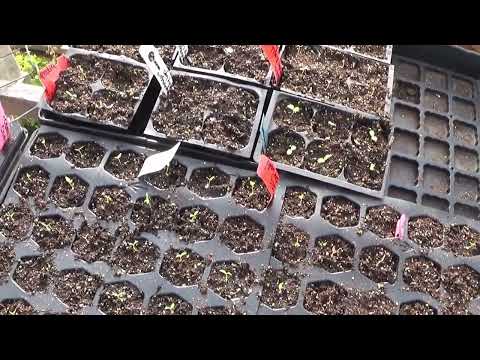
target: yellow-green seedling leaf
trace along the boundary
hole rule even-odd
[[[323,164],[324,163],[328,160],[333,156],[332,154],[328,154],[323,157],[321,157],[316,161],[320,164]]]

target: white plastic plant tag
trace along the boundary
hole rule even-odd
[[[182,142],[178,142],[175,146],[168,150],[163,152],[154,154],[150,156],[145,160],[143,165],[138,176],[140,178],[146,175],[158,172],[164,169],[171,161],[174,157],[181,143]]]
[[[181,60],[185,60],[187,56],[189,50],[188,49],[188,45],[176,45],[176,49]]]
[[[162,89],[162,93],[166,95],[169,90],[173,84],[173,80],[171,74],[169,70],[165,64],[158,51],[153,45],[140,45],[139,52],[148,68],[152,72],[159,82]]]

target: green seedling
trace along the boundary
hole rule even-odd
[[[166,166],[165,171],[165,175],[168,176],[169,176],[169,172],[170,166],[169,164],[167,165]]]
[[[290,104],[286,107],[290,110],[295,114],[296,113],[300,112],[300,110],[301,110],[299,106],[295,106],[294,104]]]
[[[40,143],[46,148],[47,148],[46,143],[46,139],[47,138],[43,137],[40,139]]]
[[[122,157],[122,153],[119,153],[118,155],[114,157],[115,160],[120,161],[121,157]]]
[[[14,221],[14,217],[15,213],[14,211],[9,211],[9,212],[4,215],[9,219],[9,220],[13,222]]]
[[[77,97],[77,95],[72,93],[68,91],[65,91],[66,95],[71,99],[76,99]]]
[[[134,240],[133,242],[129,243],[127,243],[127,247],[132,250],[132,251],[137,252],[140,250],[139,247],[140,244],[138,240]]]
[[[75,187],[74,183],[74,180],[71,178],[67,176],[64,177],[65,180],[71,188],[73,191]]]
[[[287,155],[291,156],[293,153],[297,148],[295,145],[290,145],[286,153],[287,153]]]
[[[144,204],[150,207],[151,207],[151,203],[152,203],[150,195],[147,192],[144,200]]]
[[[104,194],[103,197],[104,198],[106,203],[109,204],[113,203],[113,199],[110,195],[106,194]]]
[[[190,220],[188,220],[192,223],[195,223],[197,220],[199,214],[199,210],[195,210],[194,212],[190,214]]]
[[[303,201],[305,197],[305,193],[302,193],[298,195],[299,200],[300,200],[299,206],[301,206],[303,203]]]
[[[84,156],[84,153],[83,155],[82,151],[85,147],[87,145],[84,145],[76,149],[73,150],[79,153],[81,158],[85,157]]]
[[[286,284],[284,282],[280,282],[278,285],[278,291],[279,293],[283,291],[286,287]]]
[[[370,165],[369,170],[372,171],[376,170],[375,169],[375,164],[373,163],[371,164]]]
[[[119,290],[111,293],[113,294],[110,294],[117,300],[121,302],[123,302],[127,300],[127,293],[123,290]]]
[[[294,247],[297,248],[301,246],[301,245],[298,239],[296,239],[294,243]]]
[[[53,230],[51,226],[51,225],[48,224],[40,221],[37,222],[41,225],[43,226],[41,227],[44,227],[47,232],[51,233]]]
[[[206,185],[205,184],[205,189],[209,189],[211,185],[211,183],[215,178],[215,176],[209,176],[211,177],[207,177],[207,181],[208,181]]]
[[[466,250],[470,250],[476,247],[476,245],[477,245],[475,240],[472,239],[465,248]]]
[[[83,68],[81,67],[83,66],[78,66],[78,70],[79,69],[82,76],[83,80],[86,80],[87,77]]]
[[[26,173],[26,176],[29,182],[33,181],[32,180],[31,175],[28,173]]]
[[[176,255],[176,258],[181,260],[184,256],[188,255],[188,252],[186,251],[185,251],[181,252],[182,253]]]
[[[328,124],[333,127],[336,127],[336,124],[330,121],[328,121]]]
[[[171,303],[169,306],[165,306],[165,310],[169,310],[172,314],[174,312],[176,305],[175,307],[175,303]]]
[[[321,247],[325,247],[327,244],[327,242],[325,241],[321,242],[319,242],[319,244]]]
[[[334,155],[328,154],[323,157],[318,158],[317,162],[320,164],[323,164],[333,156]]]
[[[256,182],[252,180],[250,180],[249,183],[250,189],[250,193],[249,195],[250,197],[254,196],[256,187]]]
[[[228,271],[221,269],[220,272],[225,275],[225,282],[228,282],[229,277],[232,277],[232,273]]]
[[[378,141],[378,137],[376,136],[375,131],[371,129],[369,132],[369,134],[371,138],[371,139],[373,142],[377,142]]]

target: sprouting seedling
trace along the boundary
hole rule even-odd
[[[373,163],[371,163],[369,167],[370,172],[371,171],[375,171],[375,164]]]
[[[51,226],[51,225],[48,224],[41,221],[38,221],[41,226],[42,224],[42,228],[43,226],[47,232],[51,233],[53,230]]]
[[[320,164],[322,164],[326,162],[328,160],[333,156],[332,154],[328,154],[323,157],[318,158],[317,162]]]
[[[291,156],[293,153],[297,148],[295,145],[290,145],[286,153],[287,153],[287,155]]]
[[[112,296],[117,300],[121,302],[124,302],[127,298],[127,293],[123,290],[119,290],[115,292],[112,292]]]
[[[286,107],[290,110],[295,114],[296,113],[300,112],[300,110],[301,110],[299,106],[295,106],[294,104],[290,104]]]
[[[284,291],[282,290],[285,289],[286,286],[284,285],[286,285],[285,282],[280,282],[278,285],[278,291],[280,292]]]
[[[302,193],[298,195],[299,201],[300,199],[300,203],[299,205],[301,206],[305,197],[305,193]]]
[[[121,157],[122,157],[122,153],[119,153],[118,155],[114,157],[115,160],[120,161]]]
[[[9,220],[13,222],[14,221],[14,217],[15,213],[14,211],[10,211],[5,214],[5,215]]]
[[[199,210],[195,210],[194,212],[190,214],[190,220],[189,220],[191,223],[195,223],[197,219],[199,214]]]
[[[252,197],[254,195],[256,186],[256,182],[254,180],[250,180],[249,183],[250,188],[250,192],[249,196]]]
[[[468,244],[465,248],[467,250],[469,250],[475,248],[476,246],[477,245],[475,240],[473,239],[471,239]]]
[[[209,189],[211,185],[211,183],[215,178],[215,176],[209,176],[211,177],[207,177],[207,181],[208,181],[206,185],[205,184],[205,189]]]
[[[87,77],[82,66],[78,66],[78,68],[80,71],[84,80],[87,78]]]
[[[81,158],[85,157],[84,156],[84,153],[83,155],[82,151],[85,147],[87,145],[84,145],[80,147],[73,150],[79,153]]]
[[[165,305],[165,310],[168,310],[172,312],[170,313],[173,313],[175,309],[176,305],[175,307],[175,303],[171,303],[170,305],[166,306]]]
[[[336,127],[336,124],[334,122],[330,121],[328,121],[328,124],[333,127]]]
[[[378,137],[376,135],[374,130],[370,129],[369,132],[369,136],[370,134],[371,139],[373,142],[377,142],[378,141]]]
[[[146,193],[144,201],[144,204],[150,207],[151,207],[151,198],[149,194],[147,193]]]
[[[220,272],[225,275],[225,282],[228,282],[229,277],[233,276],[232,275],[232,273],[223,269],[221,269]]]
[[[26,176],[29,182],[33,181],[32,180],[31,176],[27,171]]]
[[[72,93],[68,91],[65,91],[66,95],[71,99],[76,99],[77,97],[77,95]]]
[[[71,188],[73,191],[75,187],[74,183],[74,180],[71,178],[67,176],[64,177],[65,180]]]
[[[176,255],[176,258],[181,260],[182,258],[188,254],[188,252],[186,251],[185,251],[181,252],[182,253]]]
[[[46,144],[46,139],[47,138],[44,137],[40,138],[40,142],[45,148],[47,147]]]
[[[113,203],[113,198],[109,195],[108,194],[104,194],[103,196],[107,204]]]
[[[294,246],[296,248],[300,247],[301,243],[300,245],[299,239],[295,239]]]
[[[138,240],[134,240],[133,242],[127,243],[127,247],[135,252],[138,252],[139,250],[139,246],[140,244]]]
[[[167,164],[165,170],[165,175],[168,176],[169,176],[169,174],[170,164]]]

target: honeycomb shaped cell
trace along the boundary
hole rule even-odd
[[[230,176],[225,173],[221,170],[215,167],[209,167],[205,168],[200,168],[193,170],[187,185],[188,189],[189,189],[201,197],[208,198],[224,197],[230,190]]]
[[[239,216],[237,217],[231,217],[226,219],[221,227],[220,240],[228,247],[237,253],[247,253],[261,250],[264,237],[264,227],[256,222],[248,216]]]
[[[295,306],[298,300],[300,284],[300,280],[297,275],[288,273],[286,270],[275,270],[268,268],[265,272],[262,282],[262,290],[260,298],[261,302],[273,309],[284,309],[290,307]]]
[[[200,281],[206,267],[207,263],[203,257],[189,249],[186,248],[182,249],[177,249],[171,248],[165,253],[160,270],[160,274],[169,281],[176,286],[190,286],[197,285]]]
[[[436,88],[440,90],[448,90],[448,79],[447,74],[436,70],[430,69],[425,69],[425,83],[427,87],[431,87]]]
[[[457,199],[465,201],[476,202],[479,197],[479,181],[475,178],[463,175],[456,173],[454,181],[454,194]]]
[[[476,220],[480,220],[480,213],[479,208],[463,204],[457,203],[454,206],[454,214],[457,215]]]
[[[424,182],[423,186],[428,192],[441,194],[445,194],[449,193],[450,183],[450,176],[448,171],[435,167],[426,165],[424,168],[423,181]]]
[[[449,129],[449,119],[446,117],[428,112],[426,112],[424,119],[424,129],[425,135],[429,136],[443,140],[447,140],[450,132]]]
[[[421,301],[412,301],[414,302],[409,302],[401,304],[400,307],[399,311],[399,315],[437,315],[437,310],[429,304]]]
[[[443,93],[429,89],[425,89],[424,96],[423,104],[426,108],[435,111],[435,112],[448,113],[449,109],[449,104],[447,95]]]
[[[406,129],[413,130],[417,130],[420,126],[420,115],[418,110],[412,107],[407,106],[402,104],[396,103],[394,109],[393,121],[395,125]]]
[[[285,164],[298,167],[303,163],[303,155],[305,151],[305,141],[302,136],[292,131],[280,128],[275,130],[268,134],[268,142],[266,152],[266,154],[271,160]]]
[[[10,270],[13,265],[15,258],[15,254],[14,249],[12,245],[7,243],[0,243],[0,285],[7,280]]]
[[[232,261],[227,261],[223,262],[219,262],[212,265],[210,273],[208,277],[207,284],[210,289],[223,298],[228,300],[232,300],[246,297],[252,293],[252,287],[257,280],[254,272],[250,269],[250,265],[246,263],[240,263]]]
[[[78,176],[71,174],[58,176],[54,181],[49,197],[61,208],[68,208],[81,207],[83,204],[89,187],[88,183]]]
[[[394,139],[392,147],[393,151],[400,154],[407,155],[413,157],[417,157],[419,150],[419,138],[417,134],[405,131],[399,129],[395,129],[394,134]]]
[[[285,99],[278,102],[275,109],[273,120],[277,125],[300,132],[307,131],[310,127],[312,118],[314,114],[314,109],[311,103],[303,101],[291,101],[294,99]]]
[[[372,207],[367,209],[365,221],[366,228],[378,236],[382,238],[393,238],[395,235],[395,231],[397,223],[401,216],[399,212],[392,208],[388,206],[378,206],[376,207]]]
[[[24,299],[7,299],[0,302],[0,315],[7,315],[11,316],[18,315],[33,315],[37,313],[32,306]]]
[[[148,273],[154,271],[156,264],[160,257],[160,250],[151,241],[138,237],[133,234],[131,234],[125,238],[116,249],[112,255],[110,263],[111,262],[117,274],[139,274]]]
[[[404,81],[396,80],[394,86],[393,92],[395,97],[401,100],[411,103],[416,104],[420,104],[420,89],[417,85]]]
[[[148,309],[148,315],[190,315],[193,309],[192,305],[182,298],[174,294],[167,295],[156,295],[151,298],[149,302]]]
[[[127,150],[123,151],[113,151],[107,161],[105,165],[105,170],[110,173],[114,176],[120,179],[129,181],[135,179],[140,171],[146,157],[144,154],[140,154],[135,152],[131,150]]]
[[[75,237],[75,230],[71,222],[58,215],[53,215],[51,216],[44,216],[37,218],[34,222],[32,236],[33,240],[37,243],[42,250],[46,250],[61,249],[71,244]]]
[[[418,179],[418,162],[402,158],[396,156],[392,156],[391,160],[390,181],[402,186],[408,186],[413,187],[417,185]]]
[[[423,247],[430,248],[437,248],[443,245],[444,241],[445,233],[443,225],[437,220],[433,218],[427,216],[411,217],[408,223],[408,236],[410,240]]]
[[[93,275],[84,270],[76,269],[72,270],[66,270],[62,271],[52,279],[54,294],[65,304],[69,307],[71,311],[75,311],[86,306],[92,305],[94,297],[98,288],[99,288],[102,282],[100,277],[96,275]]]
[[[294,265],[306,258],[309,239],[310,238],[309,234],[292,224],[278,224],[274,240],[273,249],[272,253],[275,258],[282,262]]]
[[[317,199],[317,195],[313,192],[305,188],[299,187],[288,187],[285,192],[285,195],[283,201],[283,205],[282,212],[291,217],[297,217],[310,218],[314,214],[316,206]]]
[[[344,304],[348,295],[348,291],[341,286],[331,281],[322,281],[308,284],[306,290],[304,298],[304,308],[311,313],[325,315],[340,315],[345,313],[345,306]]]
[[[478,171],[478,162],[479,164],[478,154],[476,151],[456,146],[454,153],[454,160],[455,168],[463,171],[475,173]]]
[[[406,260],[403,273],[403,279],[409,290],[421,292],[429,294],[433,296],[438,295],[438,290],[441,285],[441,266],[429,258],[422,256],[414,256],[416,257],[411,257]]]
[[[177,219],[177,208],[176,204],[159,196],[153,196],[148,193],[146,193],[144,197],[137,200],[133,207],[133,210],[131,214],[131,218],[140,232],[145,232],[156,233],[161,230],[173,231],[175,227],[175,223]]]
[[[468,98],[472,98],[474,95],[474,87],[471,81],[454,76],[453,78],[452,76],[452,89],[455,94],[462,97]]]
[[[101,163],[105,155],[106,151],[102,146],[94,142],[90,141],[80,141],[72,144],[66,154],[66,160],[73,164],[76,168],[93,168],[98,167]]]
[[[395,75],[405,79],[408,80],[416,81],[420,81],[420,70],[419,66],[415,64],[402,61],[401,62],[397,64],[396,68]]]
[[[130,196],[125,189],[115,186],[104,186],[100,187],[97,187],[94,191],[88,208],[101,220],[114,221],[118,221],[125,218],[131,206],[130,201],[131,200]]]
[[[98,223],[91,224],[83,223],[78,232],[75,240],[72,245],[72,250],[75,254],[79,258],[89,263],[92,263],[98,261],[106,261],[110,258],[110,254],[114,247],[116,239],[105,229]]]
[[[0,209],[0,233],[4,235],[8,240],[12,240],[16,242],[23,240],[27,235],[31,228],[33,220],[33,214],[26,202],[23,201],[18,204],[3,204]]]
[[[203,206],[195,206],[181,209],[178,216],[176,226],[176,232],[180,240],[190,243],[202,241],[208,241],[214,238],[219,224],[219,218],[217,214],[208,208]]]
[[[353,260],[355,248],[354,245],[340,236],[336,235],[330,235],[317,238],[315,243],[315,247],[312,252],[312,262],[317,266],[331,273],[350,271],[353,267]]]
[[[166,167],[159,172],[149,175],[145,176],[145,181],[150,184],[157,188],[162,190],[184,186],[186,183],[186,179],[187,167],[176,160],[174,158]]]
[[[453,225],[446,228],[445,233],[445,249],[453,253],[458,256],[467,256],[467,257],[480,255],[480,233],[474,229],[466,225]]]
[[[457,265],[447,268],[442,275],[442,284],[447,293],[457,302],[466,304],[476,297],[480,294],[480,274],[470,267],[466,265]]]
[[[388,249],[382,246],[372,246],[361,250],[359,268],[361,273],[376,283],[387,283],[393,284],[396,280],[397,276],[398,260],[399,262],[398,256]]]
[[[247,208],[251,209],[255,209],[259,211],[263,211],[268,205],[270,200],[270,195],[265,185],[261,179],[257,176],[252,176],[250,177],[241,177],[236,180],[235,186],[232,195],[236,203]]]
[[[423,196],[421,201],[422,205],[436,209],[444,211],[448,211],[449,207],[449,201],[438,197],[425,194]]]
[[[43,168],[39,166],[31,166],[29,167],[25,167],[20,170],[15,183],[14,188],[16,192],[26,199],[32,196],[36,201],[36,203],[44,199],[45,195],[49,182],[50,178],[50,174]]]
[[[359,221],[360,213],[360,206],[354,202],[344,197],[338,196],[324,198],[321,210],[321,216],[330,223],[335,226],[340,227],[352,227],[358,225]]]
[[[61,156],[65,151],[67,147],[68,142],[66,138],[59,134],[53,133],[47,133],[39,135],[30,149],[31,155],[35,156],[41,159],[57,158]]]
[[[388,195],[389,197],[401,199],[412,203],[416,203],[417,195],[414,191],[407,190],[399,187],[394,186],[390,186],[388,189]]]
[[[143,300],[144,294],[135,286],[129,282],[124,281],[122,282],[113,283],[105,285],[105,286],[100,295],[98,307],[104,313],[108,315],[141,315],[143,312]]]
[[[476,119],[476,115],[475,104],[469,101],[457,98],[453,98],[452,103],[452,113],[456,116],[463,120],[471,121],[475,121]]]
[[[454,131],[454,138],[457,143],[462,144],[473,147],[477,145],[478,141],[478,137],[476,127],[468,124],[461,121],[455,120],[453,129]]]
[[[55,267],[51,257],[47,256],[30,256],[21,258],[19,263],[17,266],[13,275],[13,279],[21,289],[28,293],[37,293],[46,291],[52,276],[55,272]]]
[[[440,164],[445,165],[449,165],[450,151],[450,147],[448,143],[436,140],[429,138],[425,138],[424,143],[424,157],[426,161]]]

